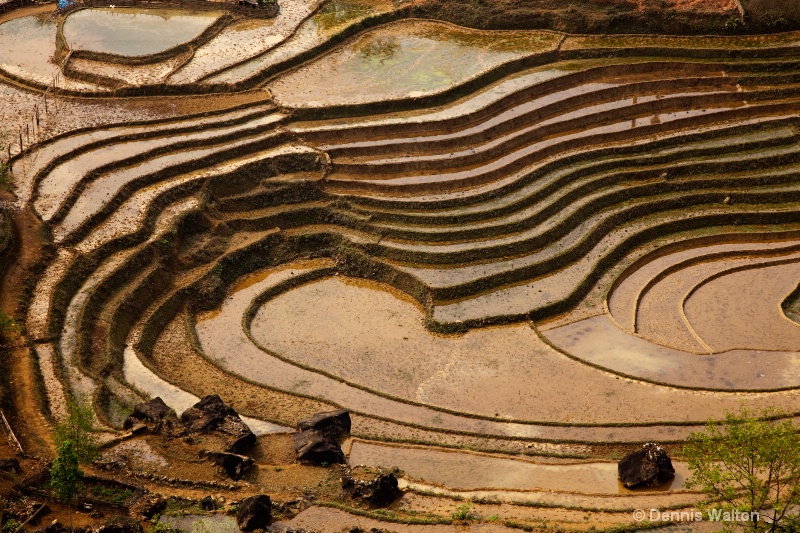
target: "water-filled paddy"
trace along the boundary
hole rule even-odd
[[[57,66],[51,61],[55,47],[57,28],[57,21],[48,14],[39,14],[12,19],[0,25],[0,68],[13,75],[32,80],[42,84],[49,85],[53,80],[53,76],[58,70]]]
[[[346,45],[287,75],[271,85],[274,94],[283,104],[294,107],[316,107],[324,105],[339,105],[415,97],[434,93],[462,83],[494,67],[515,59],[555,49],[561,38],[560,34],[548,32],[482,32],[430,21],[405,20],[368,31]]]
[[[271,19],[249,19],[236,21],[225,28],[213,39],[195,50],[192,59],[170,77],[171,83],[181,83],[196,82],[221,70],[241,63],[267,51],[276,46],[291,35],[307,16],[312,13],[316,6],[315,0],[299,0],[282,4],[278,15]]]
[[[298,28],[294,35],[278,46],[264,54],[240,65],[232,68],[208,79],[209,82],[231,83],[243,80],[256,74],[260,71],[280,62],[287,60],[301,53],[321,44],[346,27],[367,17],[390,11],[394,6],[389,0],[333,0],[324,3],[324,5]]]
[[[547,465],[512,459],[447,450],[415,448],[385,445],[357,441],[353,444],[349,458],[349,464],[362,464],[387,468],[401,464],[405,475],[413,479],[422,479],[454,489],[467,490],[491,489],[524,490],[534,489],[592,494],[629,494],[633,492],[620,486],[617,480],[617,464],[612,462]],[[682,489],[689,470],[684,463],[673,462],[677,474],[670,484],[658,488],[677,490]]]
[[[258,309],[251,326],[252,336],[265,348],[299,364],[309,366],[381,392],[451,409],[494,416],[557,421],[622,421],[631,416],[639,420],[703,420],[726,404],[733,408],[739,400],[735,395],[710,395],[656,387],[625,380],[582,364],[560,354],[545,344],[528,324],[474,330],[464,335],[439,336],[424,327],[422,310],[413,301],[381,284],[334,277],[302,285],[270,299]],[[237,327],[242,319],[234,315],[227,319],[223,314],[199,323],[200,337],[211,340],[210,327],[215,329],[222,343],[231,343],[232,336],[223,332]],[[580,395],[563,395],[563,383],[581,383]],[[226,355],[226,364],[244,368],[245,358]],[[242,293],[259,289],[257,284],[240,289]],[[247,375],[253,378],[258,372],[254,370]],[[793,401],[787,396],[780,401]]]
[[[193,11],[161,9],[115,8],[91,8],[72,13],[64,22],[63,33],[66,41],[73,50],[85,50],[127,56],[139,56],[155,54],[189,41],[201,33],[219,17],[221,13],[213,11]]]

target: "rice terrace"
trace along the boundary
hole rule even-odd
[[[712,531],[754,518],[736,505],[704,513],[710,497],[699,488],[689,444],[740,409],[768,428],[800,419],[800,1],[784,0],[121,0],[116,5],[93,0],[0,0],[0,461],[0,525],[3,533],[156,533],[315,532]],[[63,470],[74,455],[81,482],[65,488]],[[627,471],[647,468],[650,474],[630,482]]]

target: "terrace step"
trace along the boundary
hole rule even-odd
[[[666,212],[634,224],[621,226],[593,244],[591,250],[583,253],[580,260],[567,265],[562,264],[559,270],[551,270],[541,263],[527,271],[529,263],[525,258],[487,265],[479,271],[477,267],[463,269],[461,275],[443,270],[424,270],[398,265],[398,269],[419,278],[428,285],[439,286],[439,300],[432,313],[435,320],[445,323],[457,322],[478,323],[489,321],[516,320],[528,315],[543,318],[567,311],[590,290],[596,280],[621,257],[638,244],[652,239],[654,234],[660,236],[704,225],[717,226],[735,221],[740,224],[788,224],[797,214],[798,204],[785,204],[776,209],[733,209],[709,208],[706,212],[695,214],[681,210]],[[454,284],[456,280],[466,284],[457,289]],[[504,278],[501,268],[508,269]],[[464,298],[455,300],[453,296]]]
[[[216,128],[206,128],[199,132],[185,134],[177,144],[172,136],[168,136],[135,141],[126,141],[119,143],[107,143],[102,147],[82,153],[54,167],[42,178],[37,187],[38,193],[34,203],[35,207],[45,220],[57,222],[63,215],[63,211],[70,206],[70,198],[75,195],[75,189],[102,178],[104,174],[145,161],[183,151],[189,153],[192,148],[217,145],[227,142],[234,142],[238,139],[274,129],[285,116],[281,114],[268,114],[252,117],[247,121],[231,126]]]
[[[677,112],[662,116],[660,124],[638,121],[621,121],[608,125],[596,127],[532,144],[485,163],[461,170],[428,174],[378,175],[378,179],[364,179],[359,175],[332,174],[327,177],[328,191],[332,193],[376,193],[389,196],[406,196],[467,189],[501,180],[531,164],[551,156],[577,149],[586,150],[599,145],[626,140],[630,142],[648,135],[657,135],[677,131],[686,128],[726,121],[736,118],[770,117],[800,105],[800,99],[767,102],[740,108],[722,108],[709,112],[702,110]]]
[[[109,208],[120,204],[143,186],[173,178],[193,170],[200,171],[205,168],[240,158],[245,154],[259,153],[285,142],[285,134],[279,130],[268,129],[261,133],[241,138],[235,141],[205,148],[200,148],[156,157],[138,164],[110,172],[101,179],[94,180],[81,191],[72,195],[63,205],[58,219],[50,219],[57,224],[54,232],[58,241],[66,239],[70,234],[84,232],[103,217]]]
[[[176,119],[145,121],[138,124],[121,124],[88,129],[63,135],[33,147],[11,163],[11,172],[15,181],[16,191],[20,202],[27,202],[31,197],[42,176],[59,164],[87,151],[115,142],[131,141],[140,139],[200,131],[206,128],[215,126],[219,127],[232,126],[270,112],[276,109],[272,103],[250,105]]]
[[[705,141],[712,142],[717,137],[725,138],[739,133],[746,135],[758,131],[784,127],[796,128],[796,119],[792,114],[768,115],[737,120],[733,119],[691,128],[681,129],[670,133],[646,136],[632,141],[622,141],[588,149],[569,150],[528,166],[503,178],[489,184],[465,190],[445,191],[440,193],[397,196],[340,193],[327,186],[326,191],[340,199],[341,204],[357,210],[370,212],[377,220],[424,221],[424,213],[449,212],[456,208],[480,210],[480,204],[516,194],[517,190],[525,187],[548,173],[557,171],[562,167],[584,166],[590,168],[593,162],[612,161],[616,158],[626,159],[641,151],[672,150],[682,145]]]
[[[561,166],[543,174],[534,181],[506,195],[463,209],[434,210],[404,215],[393,212],[374,212],[361,206],[351,210],[355,214],[370,217],[374,230],[394,240],[440,241],[462,240],[499,234],[503,226],[510,227],[530,218],[536,210],[555,209],[553,198],[563,197],[572,191],[582,191],[572,196],[573,200],[593,192],[599,187],[615,182],[625,182],[632,185],[644,181],[674,182],[692,174],[718,174],[723,171],[713,165],[722,164],[729,171],[739,170],[738,164],[745,163],[751,166],[758,163],[770,163],[770,158],[764,155],[771,153],[777,165],[784,165],[797,154],[792,128],[776,130],[772,136],[768,132],[747,136],[686,144],[676,149],[646,151],[641,149],[640,156],[627,158],[616,157],[600,158],[590,162]],[[754,159],[748,160],[742,153],[750,155]]]
[[[736,83],[721,75],[715,77],[684,78],[642,81],[638,75],[626,84],[624,77],[618,82],[596,82],[567,87],[520,103],[504,111],[465,128],[442,127],[443,132],[406,137],[400,132],[395,136],[367,140],[322,144],[318,147],[337,158],[369,161],[383,154],[437,153],[463,146],[485,143],[487,139],[496,139],[503,134],[529,128],[534,124],[541,124],[559,117],[563,120],[566,114],[579,112],[582,117],[592,115],[592,106],[602,106],[607,110],[640,102],[638,98],[644,95],[645,101],[651,95],[667,96],[686,92],[689,85],[696,94],[736,90]]]

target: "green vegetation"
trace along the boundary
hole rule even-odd
[[[21,523],[15,519],[11,518],[4,523],[2,527],[2,533],[14,533],[18,530],[21,525]]]
[[[456,508],[456,510],[451,513],[452,520],[469,520],[471,517],[470,513],[471,507],[471,502],[466,502]]]
[[[79,467],[79,459],[77,451],[72,441],[66,440],[59,445],[57,451],[57,456],[54,460],[51,470],[51,476],[50,485],[55,495],[64,501],[68,504],[70,525],[70,531],[72,531],[72,516],[71,511],[72,505],[72,501],[82,489],[84,473]]]
[[[125,503],[133,494],[131,490],[126,488],[120,488],[108,487],[100,485],[96,485],[91,488],[92,494],[98,498],[118,505]]]
[[[81,463],[88,464],[98,456],[98,443],[93,433],[93,423],[94,413],[89,400],[83,397],[70,397],[68,401],[68,417],[55,425],[54,442],[58,449],[66,442],[70,442]]]
[[[718,517],[725,531],[797,531],[800,523],[800,436],[791,421],[775,422],[778,413],[768,410],[754,415],[744,408],[738,413],[727,413],[724,422],[720,425],[711,421],[707,424],[705,432],[693,433],[682,450],[692,472],[686,487],[700,490],[710,497],[703,509],[712,520]],[[731,517],[757,513],[759,520],[737,519],[726,521],[724,513]]]
[[[6,342],[9,336],[19,332],[20,328],[14,319],[7,315],[4,311],[0,310],[0,342]]]

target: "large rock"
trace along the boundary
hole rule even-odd
[[[163,401],[159,396],[147,402],[137,404],[131,414],[123,423],[123,429],[134,429],[142,423],[147,425],[153,433],[160,434],[167,437],[179,437],[185,435],[185,430],[174,411],[167,405]]]
[[[226,447],[226,451],[237,454],[242,454],[255,444],[256,440],[255,436],[247,425],[241,419],[236,411],[231,407],[224,403],[218,395],[208,395],[181,415],[181,421],[190,433],[215,431],[233,437]]]
[[[341,464],[345,463],[344,455],[339,443],[328,435],[319,430],[314,429],[310,429],[294,434],[293,437],[298,461],[316,464]]]
[[[362,466],[357,466],[344,471],[342,478],[342,488],[351,498],[365,502],[374,507],[383,507],[393,502],[402,495],[396,476],[391,472],[386,472],[381,469],[369,468]]]
[[[271,522],[271,501],[268,495],[257,495],[248,498],[242,501],[237,512],[237,523],[240,530],[245,531],[251,531],[255,529],[263,529]]]
[[[203,432],[215,430],[223,425],[226,417],[239,417],[234,409],[223,402],[219,396],[215,394],[206,396],[190,408],[185,411],[181,416],[181,420],[190,432]]]
[[[618,472],[620,481],[628,488],[641,487],[655,487],[673,478],[675,470],[667,453],[662,447],[654,443],[645,443],[641,449],[624,457],[618,464]]]
[[[235,480],[239,480],[245,472],[254,466],[254,461],[251,457],[224,452],[216,452],[204,450],[201,453],[201,457],[206,457],[214,464],[221,467],[226,474],[231,478]]]
[[[134,426],[137,422],[149,422],[156,423],[170,414],[171,410],[159,396],[149,401],[137,404],[133,411],[123,424],[123,429],[129,429]]]
[[[202,510],[209,511],[214,511],[217,507],[216,501],[210,494],[200,500],[200,506]]]
[[[349,434],[351,429],[351,421],[349,411],[345,409],[340,409],[332,411],[316,413],[310,418],[298,422],[298,428],[301,432],[311,430],[315,430],[319,431],[333,439],[337,440]]]

